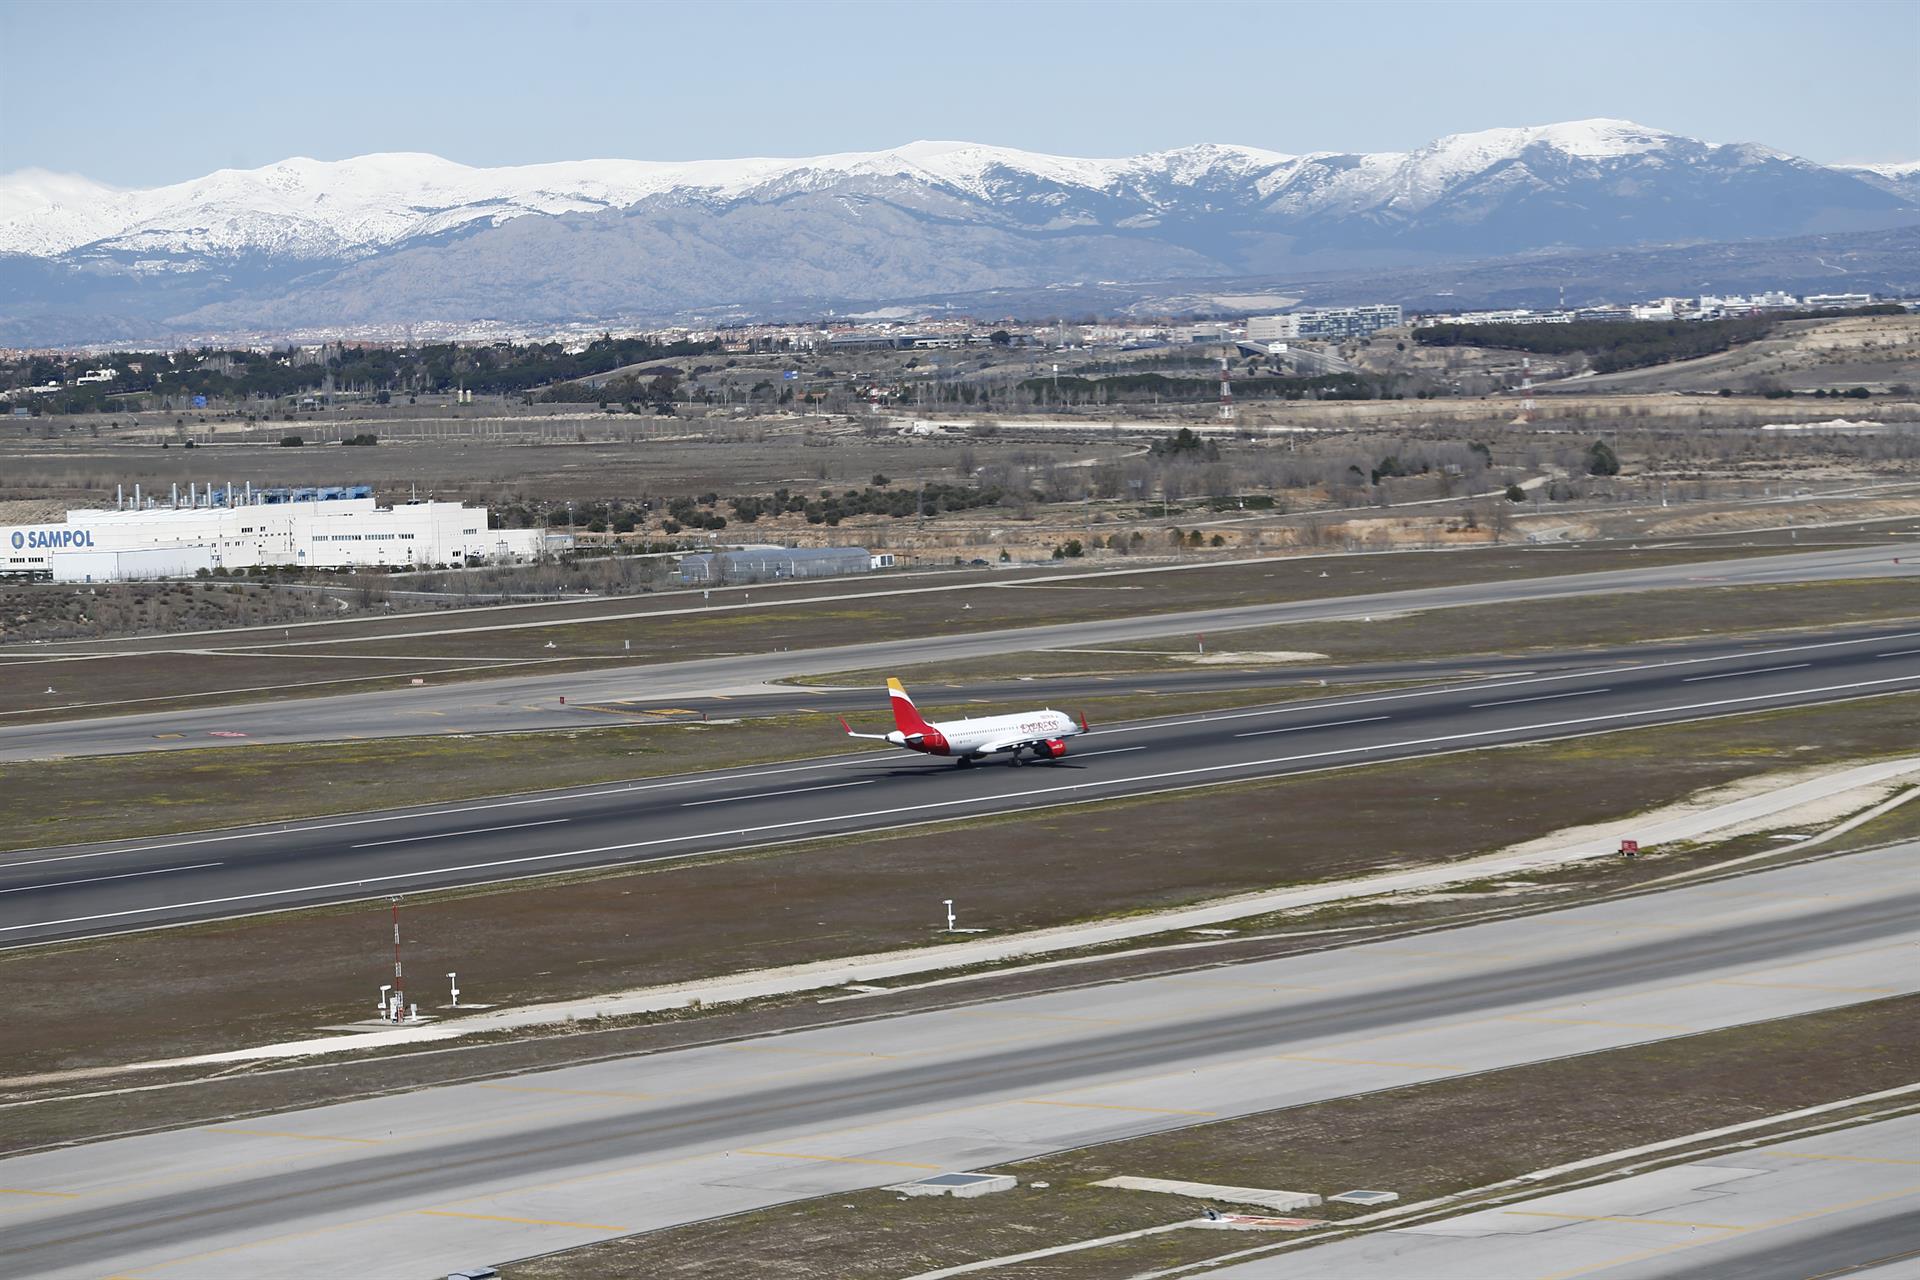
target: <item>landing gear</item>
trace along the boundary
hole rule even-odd
[[[974,763],[973,757],[968,756],[962,756],[956,759],[956,768],[961,769],[967,769],[972,767]]]
[[[1025,764],[1025,761],[1020,751],[1016,750],[1011,754],[1008,765],[1017,767]]]

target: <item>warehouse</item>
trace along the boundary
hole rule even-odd
[[[393,567],[495,563],[537,558],[548,548],[544,530],[489,530],[486,508],[425,500],[379,508],[368,486],[320,489],[200,489],[197,485],[163,505],[135,498],[113,509],[69,509],[64,524],[0,526],[0,575],[82,582],[189,576],[203,570],[288,566],[308,568]]]
[[[735,551],[695,554],[684,557],[679,565],[684,585],[713,585],[747,583],[863,573],[893,564],[892,555],[874,555],[859,547],[795,548],[767,547]]]

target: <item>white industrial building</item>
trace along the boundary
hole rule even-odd
[[[183,577],[205,570],[284,566],[325,569],[367,566],[396,567],[496,563],[537,558],[549,548],[544,530],[489,530],[486,509],[453,502],[422,501],[378,508],[369,488],[198,491],[195,486],[184,503],[143,504],[136,488],[135,502],[112,509],[70,509],[63,524],[0,526],[0,575],[81,582]]]

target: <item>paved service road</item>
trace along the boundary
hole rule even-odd
[[[1660,893],[1307,955],[862,1021],[91,1144],[0,1161],[0,1228],[9,1280],[120,1276],[148,1280],[259,1280],[338,1274],[404,1280],[747,1209],[1339,1096],[1831,1007],[1920,988],[1920,893],[1910,877],[1916,844]],[[1273,1185],[1326,1193],[1345,1188],[1299,1186],[1277,1168]]]
[[[1218,1280],[1466,1280],[1567,1280],[1575,1276],[1603,1280],[1810,1280],[1851,1275],[1891,1277],[1920,1275],[1920,1116],[1910,1116],[1695,1161],[1580,1189],[1205,1272]]]
[[[702,695],[762,689],[769,681],[822,672],[959,660],[1048,648],[1097,646],[1131,640],[1296,622],[1356,619],[1376,613],[1651,590],[1884,576],[1920,577],[1920,563],[1899,563],[1889,549],[1844,549],[1278,603],[896,641],[491,680],[94,719],[0,726],[0,760],[295,741],[580,727],[584,714],[558,703],[638,702],[646,707]],[[1656,611],[1658,598],[1646,598],[1622,607]],[[1275,561],[1305,572],[1312,562]],[[303,651],[323,642],[301,641]]]
[[[1847,641],[1804,639],[1762,650],[1734,646],[1720,656],[1618,662],[1575,672],[1512,676],[1405,691],[1351,695],[1111,726],[1074,741],[1065,761],[1016,769],[991,763],[960,771],[950,762],[892,749],[556,792],[131,842],[0,854],[0,947],[257,912],[913,825],[1435,754],[1920,689],[1920,632],[1879,631]]]

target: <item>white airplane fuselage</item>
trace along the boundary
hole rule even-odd
[[[922,719],[899,680],[889,679],[889,694],[896,721],[896,730],[886,734],[850,734],[878,739],[925,754],[954,758],[962,765],[993,756],[1004,756],[1017,765],[1029,757],[1042,760],[1056,760],[1066,755],[1066,741],[1088,731],[1084,721],[1077,722],[1065,713],[1046,708],[1021,713],[936,722]]]

